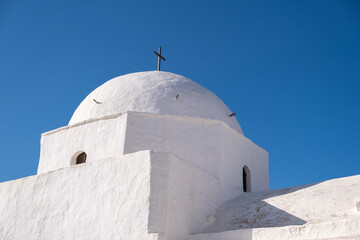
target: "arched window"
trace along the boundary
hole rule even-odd
[[[76,158],[76,160],[75,164],[79,164],[84,163],[86,162],[87,154],[84,152],[80,153]]]
[[[242,172],[243,180],[243,191],[246,192],[251,192],[251,184],[250,171],[248,167],[246,166],[244,166],[243,169],[243,174]]]

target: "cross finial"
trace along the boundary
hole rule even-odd
[[[165,61],[167,60],[162,56],[161,55],[161,46],[159,46],[159,48],[158,52],[155,52],[154,50],[154,54],[158,56],[158,63],[157,70],[160,71],[160,67],[161,59]]]

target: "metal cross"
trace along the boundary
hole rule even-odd
[[[162,56],[161,55],[161,46],[159,46],[159,48],[158,52],[155,52],[154,50],[154,54],[158,56],[158,63],[157,70],[160,71],[160,67],[161,59],[165,61],[167,60]]]

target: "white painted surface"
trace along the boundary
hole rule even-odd
[[[222,187],[223,191],[224,200],[228,200],[236,197],[239,192],[243,194],[243,187],[242,170],[245,165],[249,167],[251,178],[251,191],[254,192],[268,190],[269,188],[269,172],[268,153],[263,149],[244,136],[237,134],[223,126],[222,130],[221,159],[223,159],[221,167],[221,177],[223,186],[229,186],[226,188]]]
[[[360,197],[355,197],[354,200],[354,204],[356,208],[356,210],[360,212]]]
[[[265,228],[243,229],[226,231],[217,233],[199,234],[188,236],[187,240],[360,240],[360,216],[344,219],[333,222],[328,222],[308,224],[300,226],[289,226],[269,228]]]
[[[126,138],[124,150],[124,154],[149,149],[165,152],[169,152],[200,169],[205,171],[216,178],[220,180],[223,201],[228,200],[242,193],[242,169],[245,164],[250,168],[253,186],[252,187],[253,191],[260,191],[268,189],[268,153],[259,147],[244,136],[235,131],[220,121],[185,117],[159,115],[140,113],[128,113],[126,133]]]
[[[167,240],[185,239],[188,234],[201,232],[210,223],[205,220],[225,201],[242,193],[242,169],[245,164],[252,170],[253,191],[258,191],[268,189],[268,154],[240,133],[231,128],[225,123],[217,120],[178,116],[143,113],[127,112],[68,126],[43,134],[42,138],[41,155],[38,172],[43,173],[70,166],[72,157],[76,153],[83,151],[87,153],[87,160],[88,164],[95,163],[101,172],[102,164],[120,156],[150,149],[155,151],[168,153],[156,153],[156,158],[162,158],[156,161],[152,161],[149,183],[151,187],[148,229],[150,233],[160,233],[163,238]],[[135,172],[141,170],[133,169],[127,169]]]
[[[122,155],[150,149],[170,156],[152,163],[149,183],[151,188],[148,229],[150,233],[161,233],[162,237],[168,240],[184,239],[190,233],[199,233],[210,223],[206,220],[209,215],[213,214],[220,204],[242,193],[242,169],[245,164],[251,169],[252,189],[256,191],[268,189],[268,154],[244,136],[235,118],[228,117],[230,110],[212,93],[188,79],[174,74],[162,72],[147,72],[127,75],[111,80],[98,88],[85,99],[78,108],[68,126],[43,134],[41,142],[41,154],[38,173],[44,173],[69,166],[75,161],[71,160],[80,152],[87,152],[87,163],[92,164],[97,163],[100,172],[103,167],[99,163],[109,161]],[[95,98],[100,104],[94,103]],[[175,98],[178,93],[180,98]]]
[[[82,239],[158,239],[157,234],[148,235],[149,196],[150,192],[150,172],[151,168],[149,151],[128,155],[108,161],[82,164],[43,174],[6,182],[0,184],[0,239],[17,240]]]
[[[42,174],[0,184],[0,239],[122,239],[126,240],[139,239],[151,239],[172,240],[185,239],[189,233],[201,232],[207,224],[206,217],[210,211],[212,214],[221,203],[221,191],[219,181],[205,172],[168,153],[144,151],[117,157],[78,165]]]
[[[102,161],[107,158],[149,149],[156,151],[171,153],[219,180],[221,185],[222,201],[228,200],[242,193],[242,169],[244,165],[248,166],[251,172],[252,191],[268,190],[268,153],[241,134],[231,128],[225,123],[215,120],[176,116],[128,112],[92,121],[69,126],[43,134],[41,142],[41,152],[38,173],[42,173],[70,166],[72,157],[77,153],[83,151],[87,153],[87,162]]]
[[[112,118],[106,118],[95,121],[91,121],[85,124],[79,124],[65,127],[42,134],[41,139],[41,144],[40,157],[38,169],[38,174],[47,172],[70,166],[73,158],[80,152],[86,152],[87,156],[86,162],[100,161],[107,158],[123,155],[125,140],[126,123],[127,117],[125,113]]]
[[[216,208],[221,204],[221,193],[218,180],[205,172],[198,169],[169,153],[152,153],[154,161],[152,161],[151,182],[150,212],[149,217],[149,231],[153,233],[162,232],[165,240],[184,240],[188,234],[196,232],[201,232],[207,224],[206,217],[209,212],[215,212]]]
[[[187,238],[191,240],[220,240],[324,239],[360,239],[359,195],[360,176],[334,180],[312,185],[272,191],[262,191],[268,189],[268,153],[245,137],[235,118],[227,117],[231,112],[220,99],[206,89],[186,78],[175,74],[157,71],[130,74],[113,79],[96,89],[83,101],[75,112],[68,126],[43,134],[41,142],[41,153],[38,171],[39,175],[0,184],[0,239],[106,239],[183,240]],[[252,193],[243,194],[242,169],[245,165],[250,169]],[[79,152],[86,152],[88,157],[85,164],[69,167]]]
[[[238,239],[249,240],[296,239],[360,239],[360,215],[353,203],[354,198],[360,194],[360,175],[350,177],[331,180],[315,184],[277,190],[245,194],[227,202],[219,208],[214,216],[215,221],[204,230],[209,234],[200,234],[189,237],[190,240],[209,240],[213,239],[232,240]]]
[[[100,86],[87,96],[75,111],[68,125],[70,125],[89,120],[120,113],[129,112],[141,112],[167,115],[186,116],[220,120],[226,123],[232,128],[242,134],[242,130],[235,117],[227,116],[232,113],[224,103],[214,94],[200,85],[185,77],[173,73],[158,71],[149,71],[129,74],[112,79]],[[97,104],[94,99],[101,103]],[[178,94],[178,100],[175,99]]]

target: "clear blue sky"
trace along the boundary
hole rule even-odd
[[[152,51],[162,44],[164,57],[168,58],[161,69],[188,77],[214,92],[235,112],[246,136],[269,152],[270,158],[270,185],[271,189],[304,184],[345,176],[360,174],[360,1],[332,0],[316,1],[171,1],[96,1],[0,0],[0,99],[1,104],[0,127],[0,182],[36,174],[40,148],[40,134],[66,125],[80,102],[95,88],[111,78],[128,73],[156,69],[157,60]]]

